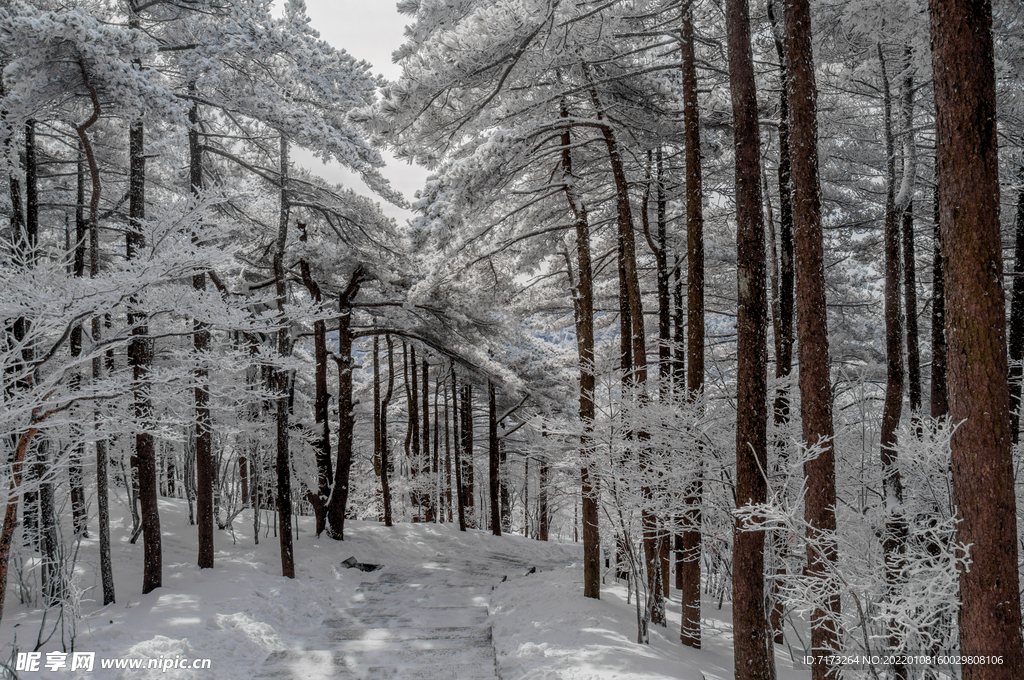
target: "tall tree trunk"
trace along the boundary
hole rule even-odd
[[[474,482],[474,465],[473,456],[474,434],[472,406],[472,385],[467,381],[462,384],[462,395],[460,412],[462,419],[462,424],[460,430],[461,435],[462,482],[464,486],[463,499],[466,510],[466,523],[471,528],[478,528],[478,520],[475,511]]]
[[[917,315],[916,276],[916,261],[914,231],[913,201],[910,200],[902,216],[902,239],[904,274],[904,294],[906,329],[908,394],[910,411],[915,421],[919,421],[922,404],[919,335],[919,327]]]
[[[79,140],[76,157],[76,181],[75,240],[72,273],[76,278],[84,278],[86,241],[88,234],[88,226],[85,216],[85,161],[84,152]],[[69,466],[69,476],[73,497],[76,487],[83,489],[81,501],[84,509],[84,488],[82,462],[85,447],[84,443],[77,443],[74,448]],[[80,322],[73,327],[69,342],[70,355],[75,362],[81,356],[83,341],[83,330]],[[77,370],[72,381],[72,389],[78,390],[82,379],[81,370]],[[84,522],[79,528],[78,522],[74,524],[76,535],[81,527],[83,537],[87,535],[87,528]],[[77,432],[81,431],[77,421],[74,426]],[[99,487],[96,494],[99,496]]]
[[[565,195],[573,216],[577,262],[576,281],[571,280],[579,369],[579,416],[582,427],[580,438],[581,475],[584,534],[584,597],[600,599],[600,545],[598,503],[599,488],[596,479],[591,476],[589,464],[594,451],[593,424],[596,412],[594,400],[595,381],[594,350],[594,298],[590,233],[587,209],[582,200],[573,170],[570,128],[564,127],[561,132],[561,148],[562,178]],[[547,483],[548,467],[546,463],[541,470],[541,540],[548,540]],[[569,113],[563,100],[560,111],[562,118],[568,118]],[[623,358],[628,354],[629,344],[623,344]],[[571,272],[570,262],[567,256],[567,269]]]
[[[827,573],[837,559],[837,549],[832,533],[836,529],[835,510],[836,500],[831,388],[824,273],[823,238],[821,226],[816,107],[817,96],[811,42],[811,20],[808,0],[787,0],[784,19],[786,55],[788,74],[787,86],[793,194],[797,329],[803,439],[806,446],[821,446],[821,455],[805,464],[807,490],[805,500],[808,546],[808,576],[826,580]],[[822,660],[839,649],[839,629],[840,601],[838,595],[827,595],[812,612],[811,651]],[[823,680],[834,670],[830,663],[815,663],[812,669],[812,680]]]
[[[705,339],[703,202],[698,95],[692,3],[685,3],[682,15],[682,72],[684,106],[687,224],[687,393],[690,400],[701,400],[704,386],[704,347]],[[701,512],[702,481],[699,473],[687,493],[686,516],[690,528],[682,533],[681,603],[682,609],[680,639],[683,644],[695,648],[701,648],[700,608]]]
[[[319,537],[327,527],[327,507],[331,492],[334,473],[332,466],[331,455],[329,415],[329,393],[327,384],[328,362],[326,331],[326,322],[321,319],[313,323],[315,375],[314,417],[318,437],[315,444],[315,456],[317,471],[317,494],[309,491],[307,497],[314,509],[316,535]],[[320,304],[323,300],[321,288],[313,278],[309,263],[303,257],[300,261],[300,272],[303,283],[315,303]],[[299,221],[300,242],[308,243],[308,232],[305,224]],[[332,532],[332,538],[337,538]]]
[[[1021,636],[1014,472],[1011,448],[1002,259],[1000,231],[996,107],[991,4],[986,0],[929,0],[938,134],[937,143],[943,244],[946,273],[949,410],[953,421],[961,424],[951,437],[953,498],[962,519],[957,526],[957,541],[970,546],[971,566],[960,573],[961,606],[959,612],[960,653],[965,655],[1002,654],[1002,665],[963,665],[963,680],[981,680],[1024,677],[1024,643]]]
[[[887,379],[880,440],[880,451],[887,518],[883,544],[887,598],[891,601],[897,597],[903,566],[907,531],[905,519],[902,514],[902,484],[897,464],[897,429],[901,415],[905,375],[902,350],[903,320],[900,304],[900,233],[902,210],[908,203],[899,204],[896,194],[895,150],[893,129],[891,92],[881,43],[877,43],[876,49],[881,67],[887,186],[885,213],[885,293],[884,306],[886,335]],[[888,628],[890,649],[897,650],[899,642],[898,630],[891,621]],[[906,678],[906,666],[896,663],[893,667],[894,677]],[[906,189],[908,179],[906,166],[899,197],[909,193]]]
[[[54,603],[47,592],[50,588],[50,576],[53,571],[55,553],[51,542],[43,540],[45,535],[49,537],[47,523],[52,523],[52,486],[43,482],[47,471],[46,461],[47,441],[44,435],[27,455],[33,460],[29,466],[29,487],[34,489],[25,493],[23,501],[26,533],[30,536],[30,545],[40,550],[43,562],[42,579],[42,588],[50,606]],[[23,220],[18,212],[24,228],[21,232],[12,234],[14,256],[19,266],[28,269],[35,268],[37,257],[39,218],[38,189],[38,173],[35,134],[35,121],[30,119],[25,123],[23,164],[25,176],[25,210]],[[15,370],[21,375],[15,382],[15,389],[26,391],[31,388],[35,347],[30,336],[31,324],[29,317],[20,316],[14,321],[13,328],[15,341],[22,346],[20,361],[15,362]],[[51,500],[49,514],[44,513],[42,497],[47,492]]]
[[[549,466],[546,461],[543,461],[540,466],[538,482],[538,521],[537,540],[544,541],[549,541],[548,498]]]
[[[450,524],[453,520],[452,477],[452,463],[450,429],[449,418],[449,392],[447,380],[439,381],[443,383],[444,397],[444,430],[445,452],[443,494],[445,509],[446,519]],[[453,374],[453,388],[454,386],[454,372]]]
[[[500,505],[500,516],[502,528],[506,533],[511,533],[512,510],[513,510],[510,493],[509,472],[507,457],[507,451],[505,441],[499,440],[499,483]],[[526,496],[524,496],[524,508],[528,500],[528,461],[524,473],[524,479],[526,483]]]
[[[460,409],[459,402],[459,393],[457,379],[453,369],[452,374],[452,381],[454,444],[454,457],[457,511],[460,531],[467,531],[465,487],[463,481],[464,472],[462,459],[464,442],[461,435],[465,425],[462,415],[462,408],[465,408],[465,402]]]
[[[353,341],[351,329],[353,304],[365,277],[364,269],[358,266],[350,278],[345,290],[339,294],[338,338],[338,352],[336,358],[338,369],[338,398],[339,416],[337,461],[333,471],[334,475],[333,484],[327,503],[325,517],[328,535],[337,540],[344,540],[344,525],[349,494],[350,476],[353,459],[354,405],[352,372],[354,367]],[[374,391],[375,409],[379,408],[379,382],[376,337],[375,335]],[[374,432],[375,457],[379,460],[383,434]],[[380,413],[375,413],[375,428],[380,424]],[[324,425],[325,438],[329,439],[328,426]],[[332,473],[329,463],[326,472]],[[324,409],[327,417],[325,400]]]
[[[289,403],[289,372],[282,368],[275,370],[276,408],[276,463],[278,528],[283,576],[295,579],[294,553],[291,522],[292,507],[290,476],[289,425],[290,414]],[[287,191],[289,152],[287,139],[282,135],[280,139],[280,199],[279,226],[273,262],[277,298],[276,303],[282,325],[277,334],[277,352],[283,359],[291,353],[290,333],[285,315],[285,307],[287,296],[287,273],[284,262],[289,222],[290,203]]]
[[[490,522],[493,535],[502,536],[501,517],[501,510],[499,500],[499,469],[500,465],[497,426],[496,398],[494,383],[489,378],[487,382],[488,398],[488,431],[489,435],[488,442],[490,513]]]
[[[374,438],[373,465],[376,476],[379,480],[382,475],[381,457],[382,447],[382,440],[380,422],[381,387],[380,374],[379,345],[379,335],[373,335],[373,369],[374,373],[373,384],[373,434]],[[383,520],[383,508],[378,515],[378,522]]]
[[[389,527],[393,525],[392,498],[390,484],[391,466],[387,425],[387,410],[393,395],[394,387],[394,343],[389,333],[386,337],[388,352],[388,383],[387,390],[380,404],[380,431],[381,449],[380,453],[381,473],[381,481],[385,526]]]
[[[776,377],[777,384],[773,410],[776,431],[781,433],[790,416],[789,377],[792,371],[794,336],[794,261],[793,216],[791,185],[791,160],[789,125],[789,106],[787,89],[788,69],[781,26],[775,12],[777,0],[772,0],[767,5],[777,57],[780,63],[781,90],[779,100],[779,161],[777,173],[779,200],[779,234],[778,239],[779,267],[776,307],[778,312],[775,323]],[[784,640],[782,626],[783,605],[779,597],[779,578],[786,573],[782,560],[786,551],[786,541],[782,532],[773,532],[772,545],[775,556],[776,579],[772,582],[771,605],[769,620],[775,644],[782,644]],[[776,442],[777,459],[776,468],[782,470],[788,457],[788,443],[781,435]],[[775,247],[773,236],[772,253]]]
[[[767,470],[767,307],[764,229],[762,214],[760,141],[757,114],[757,105],[747,0],[726,0],[726,18],[734,126],[737,239],[737,361],[736,502],[738,508],[766,502],[767,484],[763,471]],[[741,521],[737,519],[733,555],[733,624],[735,647],[735,673],[737,680],[766,680],[774,678],[774,655],[768,632],[763,578],[765,531],[744,529]]]
[[[133,370],[134,413],[138,426],[143,429],[135,435],[135,452],[138,463],[138,477],[144,545],[144,569],[142,593],[146,594],[162,585],[162,554],[154,439],[150,427],[152,409],[147,382],[152,363],[152,341],[148,336],[147,315],[133,304],[128,316],[133,336],[129,348],[129,360]],[[130,228],[127,238],[127,259],[132,260],[145,245],[141,222],[145,217],[145,180],[144,123],[140,119],[131,124],[129,158],[130,169],[129,186],[129,210]]]
[[[431,464],[432,460],[430,442],[429,407],[429,366],[425,350],[421,366],[420,376],[422,381],[421,388],[422,457],[420,469],[421,477],[424,490],[422,494],[422,501],[424,508],[424,521],[433,522],[435,518],[434,493],[434,483],[436,475],[436,461],[433,465],[435,474],[431,474]]]
[[[198,564],[199,568],[214,568],[214,515],[213,492],[215,471],[212,449],[212,431],[209,404],[208,372],[205,366],[205,356],[209,350],[210,333],[205,323],[196,319],[193,323],[193,344],[197,359],[197,367],[195,371],[196,385],[194,389],[195,413],[195,438],[197,483]],[[190,183],[193,194],[197,196],[201,193],[203,185],[202,150],[199,138],[198,104],[193,103],[189,113],[189,133]],[[193,276],[193,288],[197,291],[204,291],[206,287],[206,273],[200,273]],[[194,240],[199,240],[196,234]]]
[[[407,394],[408,398],[409,425],[412,441],[412,455],[409,460],[409,471],[414,490],[412,496],[413,500],[412,504],[416,521],[422,520],[423,504],[422,481],[419,474],[422,465],[423,445],[421,438],[420,424],[419,373],[415,345],[410,342],[409,349],[409,378]]]
[[[896,208],[900,210],[902,225],[902,237],[907,360],[907,382],[910,412],[916,422],[920,423],[921,400],[920,358],[916,287],[916,260],[914,240],[913,194],[916,182],[917,154],[914,126],[914,68],[911,48],[907,45],[904,49],[903,75],[900,87],[901,108],[900,117],[903,141],[903,175],[899,194],[896,198]]]
[[[1024,384],[1024,311],[1024,164],[1019,171],[1018,181],[1022,183],[1017,192],[1017,207],[1015,221],[1015,231],[1014,276],[1012,285],[1009,336],[1009,377],[1011,418],[1010,433],[1013,444],[1017,444],[1019,439],[1022,393],[1022,384]],[[937,271],[941,282],[941,265]],[[933,377],[935,372],[933,359]]]
[[[83,81],[89,93],[93,109],[91,117],[75,128],[79,139],[81,154],[87,165],[91,181],[91,192],[88,221],[79,217],[79,210],[76,206],[76,229],[81,231],[76,249],[76,267],[79,266],[79,248],[81,248],[81,265],[84,271],[84,233],[87,227],[90,240],[90,277],[95,278],[99,272],[98,209],[101,196],[101,177],[88,135],[88,129],[98,121],[101,110],[98,92],[91,83],[84,60],[80,59],[79,66]],[[96,443],[98,521],[99,525],[101,577],[104,605],[113,603],[115,598],[110,549],[109,518],[109,508],[106,440],[98,439]],[[92,359],[92,376],[94,381],[98,381],[102,371],[102,361],[98,355]],[[84,208],[84,176],[80,168],[79,177],[78,204]],[[92,319],[93,342],[100,340],[99,316]],[[6,569],[6,560],[0,560],[0,568]],[[94,410],[94,422],[99,420],[98,410]],[[0,579],[1,592],[6,579]],[[4,545],[0,540],[0,551]]]

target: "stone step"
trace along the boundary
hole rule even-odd
[[[385,642],[406,641],[432,641],[447,640],[458,641],[467,646],[485,645],[490,646],[492,639],[491,627],[487,626],[474,626],[439,628],[371,628],[334,625],[346,623],[336,620],[324,621],[326,639],[338,642],[353,640],[368,640]]]
[[[254,680],[383,680],[392,678],[405,680],[490,679],[496,678],[494,653],[491,649],[438,649],[434,650],[411,650],[375,653],[348,652],[335,650],[291,650],[272,654]]]
[[[355,639],[347,638],[341,639],[330,637],[332,650],[348,653],[363,653],[386,654],[410,652],[424,652],[436,650],[468,651],[473,650],[485,650],[490,654],[490,640],[484,639],[455,638],[413,639],[400,639],[392,640],[371,638]]]
[[[441,621],[435,616],[427,616],[416,618],[404,616],[370,615],[363,616],[353,615],[340,617],[337,627],[388,628],[392,629],[415,628],[458,628],[478,625],[485,622],[485,618],[468,619],[464,618],[457,621]]]
[[[356,608],[366,611],[388,607],[394,607],[400,602],[412,609],[469,608],[476,607],[485,607],[489,598],[485,594],[462,593],[446,591],[431,593],[420,593],[400,598],[385,593],[362,593],[357,595],[352,608]]]
[[[464,607],[419,607],[413,610],[399,602],[389,606],[381,607],[354,608],[339,611],[334,620],[348,623],[340,624],[323,624],[335,627],[380,627],[385,628],[404,627],[447,628],[479,625],[485,623],[488,617],[487,608],[482,606]]]
[[[415,667],[396,667],[378,666],[370,667],[366,675],[360,677],[364,680],[497,680],[496,669],[492,666],[451,664],[453,665],[435,665]]]

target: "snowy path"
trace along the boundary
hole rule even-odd
[[[275,653],[268,660],[257,680],[387,680],[497,680],[488,606],[493,587],[506,575],[520,575],[533,566],[509,554],[492,553],[459,560],[441,558],[415,566],[388,566],[359,585],[352,606],[327,617],[316,634],[302,648]]]

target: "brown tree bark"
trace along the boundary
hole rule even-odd
[[[598,504],[599,487],[591,475],[588,464],[593,453],[593,422],[596,414],[594,400],[595,379],[594,356],[594,299],[589,219],[586,206],[582,200],[573,169],[570,128],[564,127],[561,133],[561,168],[564,191],[574,222],[577,269],[575,280],[571,281],[579,370],[579,416],[582,427],[580,438],[581,476],[584,533],[584,597],[600,599],[600,546]],[[547,476],[549,468],[545,462],[541,471],[541,540],[548,540]],[[563,100],[560,115],[566,119],[569,114]],[[630,353],[628,344],[622,344],[623,357]],[[567,254],[567,269],[571,273],[570,261]]]
[[[787,0],[784,19],[786,58],[789,75],[787,80],[794,222],[794,254],[796,281],[796,306],[803,441],[808,446],[822,446],[820,456],[805,464],[807,491],[805,499],[808,545],[808,576],[824,579],[829,568],[837,559],[835,542],[829,535],[836,529],[835,510],[836,497],[831,390],[818,165],[816,101],[817,97],[811,41],[811,20],[808,0]],[[836,621],[840,613],[839,596],[827,596],[812,613],[811,645],[813,654],[826,656],[838,650],[839,638]],[[816,663],[812,668],[812,680],[824,680],[834,669],[829,663]]]
[[[734,126],[737,244],[737,368],[736,501],[738,507],[766,502],[767,482],[763,471],[767,470],[767,307],[764,229],[762,213],[760,141],[747,0],[726,0],[726,15],[730,80]],[[736,680],[768,680],[774,678],[774,656],[767,624],[763,575],[765,534],[763,530],[744,530],[742,521],[736,521],[733,555],[733,621]]]
[[[686,389],[689,400],[701,399],[704,385],[705,314],[704,287],[703,193],[700,144],[700,127],[692,3],[685,3],[682,16],[682,74],[684,107],[687,225],[687,374]],[[681,543],[681,573],[679,580],[682,610],[680,639],[683,644],[695,648],[701,648],[700,599],[701,555],[701,522],[702,482],[699,473],[687,491],[685,518],[690,529],[683,532]],[[677,318],[677,340],[679,336],[681,309]]]
[[[949,410],[953,421],[961,424],[951,437],[953,498],[962,519],[957,528],[957,541],[970,546],[971,566],[960,573],[960,654],[968,655],[1002,654],[1002,665],[963,665],[963,680],[982,680],[1024,677],[1024,643],[1021,636],[1015,496],[1009,413],[1009,400],[999,202],[995,72],[993,62],[992,9],[988,0],[929,0],[938,138],[937,143],[938,175],[941,192],[941,220],[946,273]]]
[[[945,334],[945,319],[944,266],[942,260],[942,237],[940,215],[940,199],[937,167],[933,194],[933,253],[932,276],[932,306],[931,329],[932,359],[930,403],[932,418],[940,418],[948,413],[947,379],[946,374],[947,356]]]

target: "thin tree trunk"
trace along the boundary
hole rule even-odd
[[[461,454],[463,469],[462,473],[464,489],[463,494],[463,499],[466,510],[466,518],[467,526],[471,528],[477,528],[478,522],[475,511],[473,450],[474,436],[472,405],[472,386],[467,380],[462,387],[461,409],[462,425],[460,429],[461,439]]]
[[[941,191],[941,217],[946,273],[949,410],[953,421],[960,424],[951,439],[953,502],[959,509],[958,542],[970,546],[971,567],[960,572],[961,606],[959,612],[960,653],[966,655],[1002,654],[1001,665],[963,665],[963,680],[982,680],[1024,677],[1024,643],[1021,636],[1014,471],[1011,447],[1005,308],[999,214],[999,196],[995,82],[991,4],[985,0],[929,0],[938,134],[937,141],[938,174]]]
[[[904,69],[900,89],[901,105],[900,118],[903,141],[903,175],[899,194],[896,198],[896,206],[902,218],[902,237],[907,360],[907,383],[910,412],[920,431],[921,390],[919,336],[917,314],[916,279],[916,260],[914,240],[913,194],[916,181],[917,156],[914,128],[914,82],[913,57],[910,46],[905,46],[904,51]]]
[[[422,521],[423,505],[422,480],[419,476],[422,453],[419,410],[419,390],[418,365],[416,356],[415,345],[410,343],[407,351],[404,355],[404,359],[408,359],[408,372],[406,378],[406,386],[408,421],[408,431],[411,441],[411,455],[408,456],[410,480],[412,488],[411,503],[414,515],[413,521]]]
[[[90,277],[97,277],[99,270],[98,212],[101,195],[101,177],[88,135],[88,129],[98,121],[101,109],[97,90],[92,86],[84,61],[80,58],[79,67],[93,106],[92,115],[83,123],[76,126],[82,156],[87,164],[91,181],[91,192],[88,222],[78,219],[78,211],[76,207],[76,229],[81,228],[83,232],[79,238],[82,263],[84,269],[84,231],[87,224],[90,241]],[[116,601],[112,571],[109,525],[109,506],[106,440],[99,439],[96,443],[97,477],[97,496],[100,550],[101,577],[104,605],[110,604]],[[98,381],[102,371],[102,360],[97,356],[92,359],[92,376],[94,381]],[[93,341],[99,341],[99,317],[95,316],[92,321]],[[4,569],[4,578],[0,578],[0,593],[4,588],[7,564],[5,556],[0,562],[0,569]],[[79,205],[84,205],[84,185],[79,190]],[[94,410],[94,423],[99,419],[98,411]],[[4,550],[5,543],[0,539],[0,551]],[[76,268],[78,264],[79,253],[76,248]],[[4,539],[8,540],[5,524]],[[0,594],[0,608],[2,608],[2,594]],[[130,488],[130,484],[126,479],[126,487]],[[79,171],[80,181],[83,174]]]
[[[24,493],[25,534],[29,537],[29,544],[40,551],[43,564],[41,575],[43,593],[47,600],[47,606],[52,606],[53,602],[50,591],[50,577],[54,563],[53,544],[43,539],[47,534],[47,522],[53,520],[43,512],[44,485],[49,489],[50,507],[52,511],[52,486],[42,483],[46,475],[46,438],[27,454],[33,460],[29,465],[29,487],[35,489]],[[37,256],[39,219],[37,162],[35,147],[35,120],[25,122],[23,163],[25,175],[25,210],[23,220],[19,212],[18,222],[22,222],[24,228],[21,232],[12,234],[13,250],[18,265],[29,270],[35,267]],[[13,328],[15,341],[22,346],[20,360],[15,363],[15,371],[21,375],[15,382],[15,389],[26,391],[31,388],[34,356],[34,344],[30,338],[31,322],[27,317],[21,316],[14,321]]]
[[[701,400],[704,386],[704,346],[705,340],[703,202],[698,95],[692,3],[685,3],[682,13],[682,73],[684,106],[687,224],[687,395],[690,401]],[[701,548],[701,511],[702,481],[699,473],[686,498],[686,515],[691,528],[683,532],[681,544],[682,573],[679,577],[682,609],[680,639],[683,644],[695,648],[701,648],[700,600]],[[677,338],[682,324],[677,320]]]
[[[1019,171],[1018,181],[1022,183],[1017,192],[1017,207],[1015,221],[1015,235],[1014,274],[1012,286],[1009,334],[1009,377],[1011,418],[1010,431],[1013,445],[1019,443],[1022,393],[1022,381],[1024,381],[1024,318],[1024,164]],[[937,270],[941,282],[941,265]],[[933,358],[933,377],[935,372]]]
[[[198,562],[199,568],[214,568],[214,522],[213,487],[215,474],[212,450],[212,431],[209,404],[208,372],[203,364],[209,348],[210,334],[206,324],[198,320],[193,320],[193,343],[198,363],[195,371],[196,385],[194,389],[195,411],[195,432],[197,487]],[[203,188],[202,165],[202,153],[198,129],[198,105],[193,103],[189,113],[189,133],[190,183],[193,194],[198,196]],[[204,291],[206,287],[206,273],[200,273],[193,276],[193,288],[197,291]]]
[[[502,536],[501,511],[499,500],[499,454],[495,387],[492,381],[488,380],[487,384],[488,396],[488,431],[489,435],[488,443],[490,510],[490,521],[492,534],[496,536]]]
[[[463,482],[464,471],[462,461],[462,451],[464,444],[461,430],[466,427],[459,404],[459,393],[457,379],[453,369],[452,376],[452,381],[454,436],[454,455],[456,498],[459,526],[460,531],[466,531],[467,526],[465,509],[466,505],[465,493],[466,489]],[[461,408],[465,408],[465,402]]]
[[[449,393],[447,380],[443,380],[444,401],[444,429],[445,451],[443,493],[446,518],[450,524],[453,520],[452,487],[452,463],[450,429],[449,418]]]
[[[344,525],[349,494],[351,468],[353,460],[354,406],[352,371],[354,366],[353,341],[351,330],[353,303],[364,280],[364,270],[359,266],[351,277],[345,289],[339,295],[338,338],[338,352],[336,358],[338,369],[338,400],[339,414],[337,463],[334,467],[333,485],[326,508],[325,518],[328,535],[337,540],[344,540]],[[379,401],[379,379],[375,337],[374,391],[375,410]],[[380,456],[382,435],[374,432],[375,458]],[[379,413],[375,413],[375,427],[380,423]],[[324,425],[325,438],[329,439],[328,426]],[[323,417],[327,417],[325,401]],[[328,463],[327,469],[328,475],[332,471]]]
[[[499,482],[500,504],[500,517],[503,531],[511,533],[512,507],[509,485],[509,472],[506,446],[504,441],[499,440]],[[524,474],[528,486],[528,462],[527,468]],[[524,506],[528,499],[528,497],[524,499]]]
[[[421,367],[421,410],[422,434],[421,438],[422,456],[420,470],[425,490],[422,495],[422,501],[424,508],[424,521],[429,522],[435,522],[435,506],[434,483],[436,476],[436,457],[431,457],[429,414],[429,364],[424,350]],[[432,474],[432,459],[434,462]]]
[[[833,536],[836,526],[835,460],[833,442],[832,404],[819,187],[816,103],[817,96],[811,42],[811,20],[808,0],[787,0],[784,16],[790,137],[794,224],[794,256],[796,280],[796,310],[803,439],[806,446],[821,446],[821,455],[805,464],[807,491],[805,500],[808,546],[808,576],[824,580],[837,559],[837,549]],[[840,601],[838,595],[829,594],[818,603],[811,616],[811,651],[822,661],[839,649],[839,631]],[[823,680],[835,669],[832,664],[825,662],[812,665],[812,680]]]
[[[778,271],[773,309],[776,369],[776,390],[773,408],[776,435],[775,447],[777,455],[775,469],[780,470],[787,465],[789,444],[782,435],[790,415],[789,378],[792,372],[794,291],[794,267],[793,220],[788,112],[789,108],[787,89],[788,70],[781,25],[775,13],[777,0],[771,0],[766,4],[777,57],[780,64],[779,129],[779,160],[777,172],[779,207],[778,251],[776,249],[774,228],[769,229],[772,233],[771,253],[773,258],[772,271],[774,277],[776,270],[774,260],[778,252]],[[787,573],[783,560],[787,551],[787,542],[782,531],[773,531],[770,535],[774,574],[771,586],[769,623],[775,645],[784,643],[783,620],[784,607],[779,594],[780,580]]]
[[[384,522],[387,527],[393,526],[392,499],[390,487],[390,479],[391,469],[387,423],[387,409],[393,396],[394,384],[394,343],[389,333],[386,337],[388,352],[388,366],[389,372],[387,390],[381,402],[380,409],[381,469],[381,480],[384,514]]]
[[[664,188],[664,171],[663,150],[659,147],[656,154],[656,233],[652,239],[647,228],[647,209],[642,210],[645,226],[645,230],[652,246],[657,270],[657,285],[659,309],[658,322],[659,342],[658,346],[659,360],[659,391],[663,399],[671,393],[674,364],[671,351],[672,331],[670,280],[671,272],[668,265],[667,230],[667,198]],[[645,191],[645,205],[647,201],[647,191]]]
[[[334,474],[331,457],[329,414],[329,394],[327,382],[328,362],[326,331],[326,322],[321,319],[313,323],[315,375],[314,417],[318,437],[315,444],[315,456],[317,471],[317,493],[308,492],[307,497],[313,507],[315,519],[315,530],[318,538],[327,527],[327,506],[331,493]],[[315,303],[320,304],[323,300],[321,288],[313,278],[309,263],[303,258],[300,262],[300,272],[303,283]],[[305,224],[299,221],[300,241],[304,243],[308,242],[308,232]]]
[[[75,240],[72,273],[76,278],[84,278],[85,266],[85,243],[88,233],[88,226],[85,216],[85,161],[84,152],[79,140],[76,157],[76,181]],[[69,464],[69,477],[73,497],[76,487],[83,489],[81,501],[84,509],[84,491],[82,461],[85,447],[84,443],[76,443]],[[83,341],[83,326],[79,323],[73,327],[69,342],[69,350],[74,363],[81,356]],[[76,369],[71,386],[72,390],[79,389],[82,378],[82,370]],[[75,533],[87,536],[87,527],[85,521],[80,525],[74,521]],[[76,434],[82,431],[76,420],[74,426]]]
[[[279,368],[275,371],[276,405],[276,459],[278,528],[283,576],[295,579],[294,551],[291,526],[292,506],[290,478],[289,425],[289,372]],[[280,141],[280,197],[279,228],[273,260],[278,310],[282,326],[278,332],[277,345],[278,355],[283,358],[291,353],[290,332],[284,316],[287,293],[287,275],[284,260],[289,222],[289,200],[287,192],[288,166],[288,141],[282,134]]]
[[[884,502],[887,514],[885,535],[883,541],[887,598],[891,601],[897,597],[903,565],[907,529],[902,514],[902,483],[896,462],[897,456],[897,429],[901,415],[905,375],[902,350],[902,311],[900,307],[900,240],[901,212],[896,195],[895,153],[890,87],[881,42],[876,47],[881,69],[883,100],[883,123],[885,140],[887,185],[885,219],[885,293],[884,304],[886,335],[887,379],[880,440],[881,450],[880,457],[883,473]],[[895,652],[899,644],[898,630],[893,622],[889,622],[889,645]],[[893,670],[895,677],[901,679],[906,678],[906,666],[895,663]],[[907,180],[905,168],[902,184],[906,185]]]
[[[381,478],[381,456],[382,444],[380,424],[381,385],[380,376],[379,343],[379,336],[374,334],[373,343],[373,431],[374,443],[372,464],[377,478]],[[382,509],[378,516],[378,521],[383,521]]]
[[[757,115],[757,105],[747,0],[726,0],[726,19],[734,125],[737,240],[737,361],[736,502],[738,508],[766,502],[767,484],[763,471],[767,470],[767,307],[764,229],[762,214],[760,142]],[[744,530],[742,520],[736,520],[733,556],[733,622],[735,653],[735,673],[737,680],[766,680],[774,678],[774,658],[764,606],[764,530]]]

